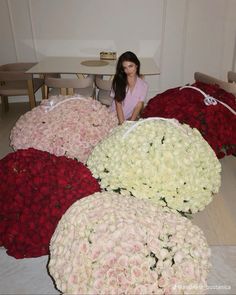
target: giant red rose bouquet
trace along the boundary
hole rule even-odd
[[[88,168],[81,163],[63,156],[58,157],[49,153],[31,148],[30,149],[22,150],[9,154],[4,158],[0,160],[0,231],[0,246],[4,246],[7,250],[7,253],[17,258],[30,257],[35,257],[48,254],[49,248],[49,242],[58,222],[64,213],[74,202],[95,192],[101,191],[99,185],[92,175]]]
[[[185,123],[198,129],[214,150],[218,158],[223,158],[225,155],[236,154],[236,115],[231,111],[226,106],[219,102],[214,105],[206,105],[204,102],[204,96],[200,92],[190,88],[186,88],[181,90],[179,87],[171,89],[157,95],[149,101],[142,114],[142,118],[155,117],[177,118],[181,123]],[[227,92],[215,85],[211,85],[199,82],[197,82],[191,86],[193,86],[198,88],[207,94],[222,102],[231,108],[231,110],[236,111],[236,103],[235,96]]]

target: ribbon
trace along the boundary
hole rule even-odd
[[[43,105],[43,108],[44,106],[46,112],[51,111],[55,108],[64,103],[72,100],[84,100],[85,98],[78,96],[74,96],[76,97],[71,97],[67,98],[55,103],[55,101],[51,100],[48,101],[49,105]]]
[[[183,128],[182,127],[178,120],[173,118],[172,119],[168,118],[156,117],[151,117],[149,118],[148,118],[141,120],[138,121],[134,124],[123,134],[123,138],[126,138],[129,133],[133,130],[139,125],[145,122],[155,120],[160,120],[167,121],[171,123],[184,131],[185,135],[186,134],[186,130]]]
[[[200,89],[196,87],[190,86],[184,86],[178,89],[181,90],[185,88],[189,88],[199,91],[204,97],[204,101],[205,105],[209,106],[210,105],[217,105],[218,102],[224,106],[235,115],[236,115],[236,111],[231,108],[230,106],[223,102],[207,94],[203,91]]]

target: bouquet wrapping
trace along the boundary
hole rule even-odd
[[[127,122],[114,129],[110,136],[103,140],[95,147],[87,161],[87,165],[92,172],[94,177],[98,179],[102,188],[108,191],[116,191],[122,194],[129,194],[133,196],[150,200],[156,203],[173,209],[185,214],[190,214],[204,209],[206,205],[210,203],[214,194],[218,192],[221,180],[220,177],[221,165],[214,152],[207,142],[204,140],[199,131],[177,121],[160,118],[151,118],[135,122]]]
[[[95,145],[108,134],[111,129],[118,124],[116,114],[110,111],[99,102],[91,98],[73,97],[66,97],[60,96],[58,97],[53,97],[48,100],[44,100],[41,105],[21,116],[13,128],[10,135],[10,144],[15,150],[20,149],[25,149],[30,147],[49,152],[58,156],[64,155],[71,158],[75,158],[85,164],[88,156]]]
[[[202,231],[188,219],[172,212],[156,206],[146,200],[140,200],[130,196],[123,196],[116,193],[102,192],[90,196],[74,203],[62,217],[52,237],[50,244],[50,252],[49,271],[55,281],[57,287],[62,293],[69,294],[189,294],[203,294],[206,287],[206,280],[210,265],[209,261],[210,251]]]
[[[58,157],[47,152],[36,150],[31,148],[26,150],[20,150],[9,154],[4,158],[0,160],[0,221],[0,246],[4,246],[7,250],[8,254],[16,258],[35,257],[48,254],[49,250],[49,242],[58,222],[63,214],[72,203],[95,192],[100,191],[99,185],[96,179],[92,177],[91,172],[81,163],[63,156]]]
[[[204,103],[204,96],[199,92],[193,89],[188,88],[180,90],[179,87],[171,89],[157,95],[149,101],[142,114],[142,118],[154,117],[158,116],[168,118],[175,118],[181,122],[189,125],[194,128],[197,128],[214,150],[218,158],[224,157],[225,155],[236,154],[236,114],[236,99],[234,95],[229,93],[215,85],[211,85],[199,82],[192,84],[212,97],[218,100],[215,104],[208,105]],[[223,104],[227,104],[228,108]]]

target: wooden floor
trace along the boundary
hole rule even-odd
[[[201,212],[194,215],[193,222],[199,226],[204,232],[210,245],[236,245],[236,157],[232,156],[228,156],[221,160],[222,168],[222,182],[221,186],[220,191],[214,198],[212,202]]]
[[[236,157],[230,156],[221,160],[222,166],[222,185],[219,193],[207,207],[205,210],[194,215],[193,222],[202,228],[206,236],[212,252],[211,261],[212,267],[208,277],[208,287],[207,294],[236,294],[236,201]],[[46,266],[48,260],[48,256],[44,256],[36,258],[21,259],[17,260],[7,255],[3,246],[0,250],[0,294],[47,294],[56,295],[60,293],[55,289],[52,279],[48,274]],[[29,110],[28,103],[21,103],[17,104],[10,104],[10,112],[0,114],[0,159],[12,151],[9,145],[9,135],[11,130],[19,116]]]
[[[26,112],[30,110],[28,103],[12,103],[11,105],[10,103],[10,108],[9,112],[5,113],[2,110],[0,104],[0,159],[13,150],[9,147],[9,138],[10,132],[15,123],[20,116]]]

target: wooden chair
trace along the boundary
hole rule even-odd
[[[112,104],[112,100],[113,100],[110,96],[112,85],[112,80],[105,80],[102,75],[96,75],[95,80],[96,87],[98,88],[97,99],[103,104],[107,106],[109,106]]]
[[[7,64],[0,66],[0,92],[2,107],[3,111],[8,111],[9,109],[8,96],[28,96],[29,100],[30,108],[36,107],[35,94],[39,88],[43,86],[43,79],[39,78],[33,78],[33,74],[24,73],[29,69],[37,63],[30,63],[15,63]]]
[[[45,79],[46,91],[46,97],[48,97],[61,94],[62,95],[73,95],[75,94],[80,95],[84,97],[95,97],[94,79],[94,75],[88,75],[87,77],[81,78],[57,78],[51,77],[46,75]]]

